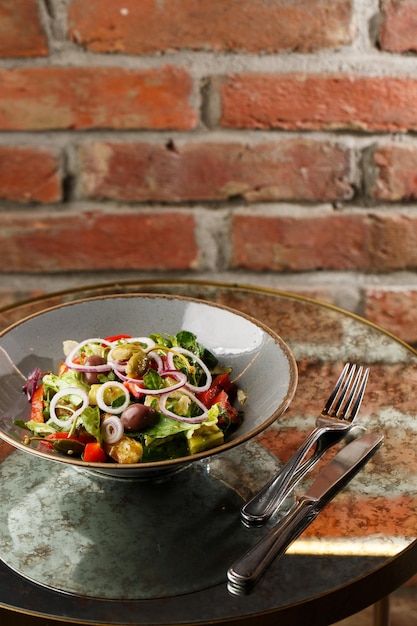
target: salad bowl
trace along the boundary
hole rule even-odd
[[[221,305],[193,298],[160,294],[139,294],[132,293],[89,298],[50,308],[19,321],[0,333],[0,438],[19,450],[46,460],[72,465],[76,468],[116,477],[154,480],[187,467],[192,463],[219,454],[250,440],[272,424],[289,406],[297,386],[297,366],[291,351],[283,339],[254,318]],[[64,342],[81,343],[88,338],[104,338],[126,336],[143,338],[151,336],[172,337],[184,331],[195,336],[199,344],[213,355],[221,371],[228,371],[241,401],[239,410],[242,420],[217,446],[195,452],[160,460],[141,460],[137,462],[119,463],[110,458],[104,460],[84,460],[83,456],[59,452],[55,447],[43,445],[40,437],[29,437],[25,424],[30,421],[32,396],[28,401],[26,384],[34,371],[56,372],[65,358],[63,351]],[[177,372],[174,382],[180,377]]]

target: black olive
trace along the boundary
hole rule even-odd
[[[98,355],[93,355],[87,358],[84,365],[88,367],[89,366],[95,366],[105,364],[106,360],[102,357]],[[99,383],[98,374],[97,372],[84,372],[84,378],[86,383],[90,385]]]
[[[151,407],[139,403],[135,403],[128,406],[122,413],[120,419],[126,431],[131,432],[137,432],[145,429],[155,424],[158,418],[158,412]]]

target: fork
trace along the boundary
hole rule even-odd
[[[320,459],[329,448],[345,437],[352,427],[361,405],[369,375],[369,369],[354,364],[346,363],[324,407],[316,421],[314,429],[299,448],[265,486],[252,497],[241,509],[241,517],[245,525],[260,526],[267,522],[296,485],[305,475]],[[308,455],[315,445],[314,454]]]

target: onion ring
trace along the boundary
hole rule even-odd
[[[125,408],[129,405],[130,401],[130,396],[129,392],[123,384],[117,381],[107,381],[99,386],[97,390],[96,397],[97,404],[102,411],[113,414],[118,414],[122,413]],[[125,401],[121,406],[115,407],[106,404],[104,398],[104,394],[106,390],[113,387],[120,389],[125,397]]]
[[[50,420],[54,423],[61,427],[66,427],[72,424],[76,418],[80,415],[89,404],[89,398],[87,392],[77,387],[67,387],[56,392],[53,397],[50,403]],[[80,397],[82,401],[81,406],[74,410],[71,407],[65,406],[60,407],[68,410],[73,410],[72,416],[65,420],[61,420],[56,414],[55,410],[59,401],[64,397],[70,396],[71,395],[75,395]]]
[[[98,338],[89,338],[77,344],[70,352],[65,359],[65,363],[70,369],[74,369],[85,372],[105,372],[111,370],[111,365],[107,362],[103,364],[92,366],[94,365],[87,366],[74,362],[74,358],[76,357],[83,346],[89,343],[94,343],[111,347],[111,343],[104,339]]]
[[[173,347],[168,354],[167,358],[169,364],[173,366],[173,358],[176,353],[183,354],[187,356],[198,364],[204,372],[206,376],[206,381],[203,385],[199,386],[195,386],[188,382],[186,384],[187,388],[197,393],[208,390],[211,385],[212,381],[212,376],[210,371],[202,359],[190,351],[184,348],[178,347]]]
[[[119,417],[112,415],[103,420],[101,427],[101,431],[103,439],[107,444],[115,444],[120,440],[123,435],[124,431],[124,427]]]
[[[166,370],[160,373],[160,377],[170,376],[175,378],[179,381],[167,387],[163,387],[159,389],[149,389],[140,385],[144,385],[143,379],[139,379],[131,378],[119,371],[115,371],[116,375],[125,382],[136,385],[137,391],[146,395],[153,395],[157,396],[168,393],[182,388],[186,385],[187,378],[186,374],[177,370]]]
[[[207,409],[204,404],[200,401],[196,397],[193,393],[184,388],[183,387],[182,392],[183,393],[192,399],[203,412],[201,415],[194,417],[187,417],[178,415],[166,408],[166,403],[169,397],[170,397],[170,393],[166,393],[160,396],[158,400],[158,407],[160,411],[169,417],[176,420],[184,423],[195,424],[201,424],[207,417]]]

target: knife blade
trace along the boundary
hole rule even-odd
[[[287,514],[262,538],[230,567],[227,572],[228,590],[232,595],[245,595],[250,592],[274,560],[282,556],[288,547],[307,527],[319,513],[371,458],[382,444],[383,440],[383,435],[375,433],[369,433],[351,442],[338,452],[328,464],[324,466],[314,482],[305,494],[299,498]]]

